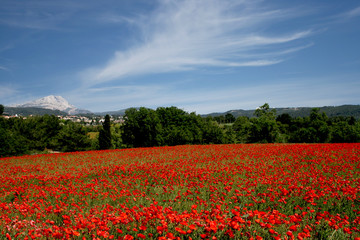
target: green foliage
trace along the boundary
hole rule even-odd
[[[353,117],[341,117],[339,116],[330,118],[323,112],[316,108],[312,109],[307,117],[302,117],[292,118],[290,114],[284,113],[280,115],[275,119],[276,113],[275,109],[271,109],[267,103],[255,110],[254,115],[258,118],[250,118],[242,116],[237,118],[232,127],[236,134],[237,138],[237,142],[244,143],[260,142],[264,143],[273,142],[315,143],[338,142],[360,142],[360,129],[357,127],[359,122]]]
[[[78,151],[89,150],[91,146],[91,142],[87,135],[86,134],[84,127],[79,124],[72,122],[68,121],[63,127],[56,139],[55,149],[63,152]]]
[[[214,120],[220,124],[225,123],[225,116],[223,115],[219,115],[221,116],[216,116],[215,115]]]
[[[166,145],[171,146],[175,145],[188,144],[219,143],[224,143],[224,133],[216,123],[210,120],[207,120],[194,113],[188,113],[175,107],[159,107],[156,111],[144,108],[136,109],[128,109],[124,118],[123,133],[122,137],[123,143],[130,147],[137,147],[160,146]]]
[[[90,140],[86,134],[84,127],[77,123],[69,122],[62,123],[58,118],[53,115],[40,116],[30,117],[26,119],[20,118],[12,118],[8,119],[0,118],[0,156],[9,156],[33,153],[41,153],[49,149],[61,151],[72,151],[87,150],[91,148],[91,144]]]
[[[275,109],[271,109],[271,111],[268,103],[265,103],[265,104],[259,107],[255,110],[254,115],[259,118],[261,117],[265,117],[271,119],[275,119],[276,114],[276,110]]]
[[[123,127],[123,142],[129,147],[141,147],[160,146],[162,142],[160,134],[161,130],[161,124],[159,119],[155,111],[147,108],[142,107],[138,109],[132,108],[126,110],[124,118],[125,120]]]
[[[239,143],[245,143],[247,142],[249,138],[250,130],[252,123],[251,123],[249,118],[244,116],[239,116],[241,117],[238,117],[232,126],[236,136],[236,141]]]
[[[346,117],[353,117],[356,119],[360,119],[360,105],[344,105],[340,106],[328,106],[319,108],[321,112],[323,112],[330,118],[341,116]],[[298,117],[303,118],[310,115],[312,108],[310,107],[299,107],[297,108],[275,108],[278,115],[289,114],[293,119]],[[245,116],[251,118],[254,114],[255,110],[243,110],[232,110],[231,113],[236,119],[240,116]],[[206,115],[203,117],[211,116],[215,118],[219,116],[225,117],[223,115],[230,112],[225,113],[214,113]],[[223,123],[225,122],[220,122]]]
[[[104,149],[109,149],[112,147],[111,129],[110,117],[111,116],[107,115],[105,116],[105,120],[103,124],[103,128],[100,130],[99,135],[99,148],[103,150]]]
[[[195,113],[188,113],[175,107],[161,107],[155,110],[142,107],[138,109],[133,108],[126,110],[123,124],[118,124],[111,126],[110,115],[106,116],[103,124],[98,126],[84,126],[78,123],[60,121],[57,117],[48,115],[25,118],[14,118],[6,119],[0,116],[0,156],[7,156],[31,153],[40,153],[50,149],[64,152],[94,149],[102,149],[134,147],[171,146],[189,144],[253,143],[274,143],[279,142],[284,143],[288,142],[293,143],[360,142],[360,122],[353,117],[347,117],[337,116],[329,118],[326,114],[319,109],[312,109],[308,116],[293,118],[290,114],[284,113],[276,117],[276,111],[266,103],[253,112],[255,116],[251,118],[243,116],[234,119],[232,113],[224,116],[203,118]]]
[[[10,118],[8,121],[8,127],[14,135],[20,138],[21,136],[27,139],[27,144],[29,149],[32,149],[41,151],[46,148],[50,149],[54,147],[53,145],[53,141],[61,129],[60,122],[58,118],[54,116],[45,115],[41,117],[40,116],[32,117],[26,119],[18,118]]]
[[[203,143],[212,144],[218,144],[232,141],[234,138],[234,134],[230,128],[225,127],[226,129],[224,132],[219,126],[217,122],[211,121],[205,121],[204,125],[203,134]]]
[[[4,111],[4,107],[1,103],[0,105],[0,117],[3,113]]]
[[[320,143],[324,142],[328,142],[330,135],[330,129],[327,122],[328,118],[326,114],[324,113],[320,114],[320,109],[318,108],[313,108],[310,114],[310,120],[309,127],[314,129],[316,137],[315,137],[313,142],[317,142]]]
[[[224,125],[224,132],[223,130],[224,134],[223,143],[229,144],[234,143],[238,143],[237,140],[237,138],[236,133],[231,125]]]
[[[34,129],[33,133],[32,131],[33,136],[37,141],[43,143],[37,149],[42,150],[46,148],[51,149],[55,147],[54,144],[56,137],[59,133],[62,128],[60,125],[60,121],[57,117],[53,115],[49,116],[50,115],[45,115],[42,117],[31,118],[31,120],[36,120],[31,123],[35,125]]]
[[[311,112],[309,117],[302,118],[298,118],[292,122],[290,129],[291,133],[290,134],[290,142],[301,143],[299,142],[318,143],[322,143],[329,142],[331,135],[330,136],[331,130],[331,126],[329,123],[329,119],[325,113],[320,113],[320,110],[318,108],[314,108]]]
[[[111,127],[111,136],[112,148],[115,149],[121,148],[125,147],[122,140],[122,128],[120,124],[116,124],[112,126]]]
[[[250,120],[252,124],[251,124],[249,136],[249,142],[256,143],[274,143],[276,139],[278,132],[277,124],[275,120],[262,117],[260,118],[253,118]]]
[[[357,142],[360,138],[360,124],[357,124],[351,125],[346,121],[341,121],[334,123],[332,127],[331,142],[336,143],[355,142]]]
[[[236,120],[234,116],[230,113],[227,113],[225,116],[225,123],[232,123]]]
[[[249,130],[250,131],[249,136],[249,141],[252,142],[256,142],[271,143],[275,142],[278,135],[279,134],[278,127],[275,117],[276,117],[276,110],[274,109],[270,109],[269,105],[266,102],[265,104],[261,106],[257,109],[256,110],[254,114],[257,118],[253,118],[249,121],[252,123]]]
[[[224,115],[214,116],[213,118],[216,122],[220,124],[231,123],[235,122],[236,118],[229,112]],[[211,117],[210,115],[209,117]]]
[[[28,143],[27,139],[20,135],[20,136],[8,129],[1,126],[0,129],[0,157],[10,156],[26,154],[27,153],[29,149],[28,147]],[[0,117],[0,121],[2,120]]]
[[[292,117],[287,113],[284,113],[280,115],[275,119],[282,124],[291,125],[292,121]]]

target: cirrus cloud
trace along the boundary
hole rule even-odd
[[[261,30],[264,26],[281,21],[285,21],[291,17],[290,10],[278,9],[267,9],[261,6],[261,2],[257,1],[209,0],[211,1],[195,0],[167,1],[163,0],[157,9],[150,13],[127,21],[132,22],[140,29],[140,39],[136,39],[137,44],[128,49],[115,52],[113,57],[103,66],[86,69],[80,73],[85,86],[93,86],[97,84],[142,74],[162,73],[194,70],[200,67],[254,67],[272,65],[284,61],[281,57],[285,53],[289,53],[311,46],[311,44],[298,41],[312,35],[312,29],[301,30],[278,35],[265,33]],[[277,51],[269,51],[267,47],[277,45]]]

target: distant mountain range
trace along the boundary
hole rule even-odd
[[[339,106],[330,106],[316,107],[320,109],[320,112],[324,112],[329,117],[342,116],[346,117],[348,116],[352,116],[358,119],[360,118],[360,105],[343,105]],[[275,108],[277,115],[280,115],[286,113],[293,117],[302,117],[309,116],[311,111],[315,107],[298,107],[294,108]],[[229,113],[236,117],[242,116],[246,116],[250,118],[254,116],[255,109],[253,110],[232,110],[225,112],[213,113],[202,115],[204,117],[211,116],[215,117],[216,116],[225,115]]]
[[[42,108],[30,107],[13,107],[5,106],[4,109],[4,115],[6,115],[15,116],[13,115],[26,116],[35,115],[42,116],[47,114],[48,115],[64,116],[68,115],[68,113],[57,110],[46,109]]]
[[[113,116],[121,116],[125,115],[125,111],[128,109],[123,109],[115,111],[100,112],[96,112],[93,114],[97,115],[104,116],[108,114],[108,115]]]
[[[90,111],[77,108],[69,103],[67,100],[60,96],[58,96],[50,95],[39,99],[21,104],[19,104],[11,106],[11,107],[16,108],[22,108],[22,111],[27,108],[36,108],[45,109],[64,112],[70,115],[85,114],[91,113]],[[35,110],[38,111],[40,110]]]
[[[55,96],[51,95],[39,99],[22,104],[19,104],[11,106],[5,106],[4,113],[10,115],[14,115],[16,114],[24,116],[33,115],[42,115],[47,114],[52,115],[98,115],[103,116],[107,114],[115,116],[124,116],[126,109],[116,111],[100,112],[93,113],[87,110],[77,108],[69,103],[66,99],[60,96]],[[326,113],[328,117],[341,116],[352,116],[360,120],[360,105],[343,105],[341,106],[331,106],[319,107],[320,111]],[[286,113],[293,117],[304,117],[309,115],[313,107],[299,107],[297,108],[275,108],[277,115],[280,115]],[[231,110],[224,112],[206,114],[202,115],[204,117],[225,115],[229,113],[236,117],[242,116],[253,117],[255,110],[243,110]]]

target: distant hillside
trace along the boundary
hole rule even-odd
[[[42,108],[28,107],[9,107],[5,106],[4,109],[4,115],[16,115],[16,114],[20,116],[39,115],[42,116],[47,114],[50,115],[60,115],[62,116],[69,115],[65,112],[64,112],[57,110],[46,109]]]
[[[13,115],[17,114],[22,116],[37,115],[46,115],[44,114],[53,115],[68,115],[68,113],[61,111],[41,108],[31,107],[9,107],[5,106],[4,113],[6,115]],[[340,106],[329,106],[319,107],[320,112],[325,112],[328,117],[341,116],[352,116],[356,118],[356,119],[360,119],[360,105],[344,105]],[[292,117],[304,117],[309,116],[310,112],[313,107],[300,107],[296,108],[275,108],[278,116],[284,113],[288,113]],[[225,115],[230,112],[236,118],[240,116],[254,117],[254,110],[239,110],[232,110],[224,112],[213,113],[202,115],[204,117],[211,116],[215,117],[216,116]],[[123,110],[103,112],[93,113],[88,112],[75,114],[76,115],[86,116],[87,115],[97,115],[104,116],[107,114],[114,116],[124,116],[126,109],[121,109]]]
[[[123,109],[115,111],[99,112],[93,113],[97,115],[103,116],[107,115],[107,114],[111,116],[123,116],[125,115],[125,111],[131,108],[126,108],[128,109]],[[139,107],[134,107],[135,109],[139,109]]]
[[[108,114],[108,115],[115,116],[121,116],[125,115],[125,111],[128,109],[124,109],[116,111],[98,112],[94,113],[97,115],[104,116]]]
[[[328,117],[342,116],[346,117],[347,116],[352,116],[356,118],[356,119],[360,119],[360,105],[343,105],[341,106],[329,106],[319,107],[320,111],[321,112],[325,112]],[[309,116],[310,112],[313,107],[301,107],[297,108],[275,108],[278,116],[284,113],[288,113],[291,117],[304,117]],[[220,113],[212,113],[204,115],[203,114],[204,117],[209,116],[217,116],[224,115],[228,113],[231,113],[234,117],[245,116],[250,117],[248,118],[254,117],[254,114],[255,110],[231,110],[226,112]]]

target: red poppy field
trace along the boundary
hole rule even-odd
[[[269,239],[360,239],[360,144],[251,144],[247,145],[221,145],[165,147],[83,152],[2,158],[0,173],[0,239]]]

